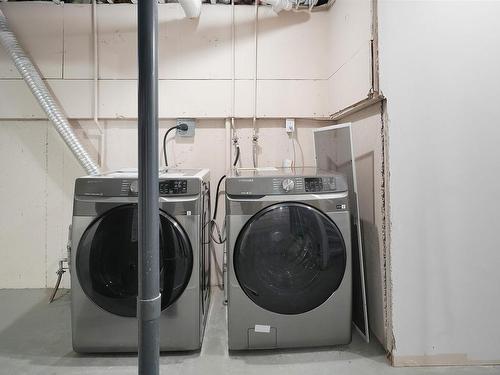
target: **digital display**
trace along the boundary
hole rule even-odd
[[[318,192],[323,190],[323,182],[321,178],[306,178],[304,179],[305,183],[305,191],[308,192]]]
[[[169,181],[164,181],[160,182],[159,189],[159,191],[161,195],[175,194],[186,194],[187,192],[187,180],[167,180]]]

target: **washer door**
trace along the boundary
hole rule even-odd
[[[76,258],[76,267],[78,279],[85,293],[92,301],[105,310],[114,314],[129,317],[135,317],[138,289],[138,212],[136,204],[127,204],[110,209],[91,223],[84,233],[79,243]],[[173,303],[182,293],[188,284],[193,266],[193,255],[191,245],[186,234],[180,225],[166,213],[160,210],[160,286],[162,297],[161,305],[163,310]]]
[[[283,314],[301,314],[320,306],[338,289],[343,278],[346,264],[346,249],[341,233],[333,221],[320,211],[306,204],[286,202],[267,207],[250,218],[241,231],[236,242],[234,252],[234,267],[236,276],[240,285],[248,297],[260,307],[273,312]]]

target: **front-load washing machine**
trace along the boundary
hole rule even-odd
[[[226,180],[227,269],[228,329],[229,350],[260,349],[323,346],[349,343],[351,339],[351,238],[347,182],[344,176],[311,168],[290,169],[234,170]]]
[[[115,172],[107,174],[76,179],[70,249],[72,342],[75,352],[132,352],[137,350],[138,327],[136,317],[136,308],[138,288],[138,221],[137,203],[138,185],[136,172]],[[170,170],[159,175],[160,209],[160,286],[161,290],[160,349],[164,351],[200,349],[202,341],[210,297],[209,281],[210,277],[209,229],[210,213],[209,170]]]

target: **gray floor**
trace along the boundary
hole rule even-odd
[[[347,346],[326,349],[260,352],[228,355],[225,325],[225,309],[221,304],[222,296],[219,290],[214,290],[213,302],[202,352],[168,355],[161,355],[161,374],[218,374],[284,374],[288,375],[353,374],[357,375],[368,374],[500,374],[500,367],[405,368],[399,369],[393,368],[388,365],[382,349],[377,343],[365,344],[358,335],[354,335],[353,342]],[[51,305],[47,305],[48,290],[0,290],[0,374],[137,374],[135,355],[93,355],[85,356],[74,353],[71,348],[69,295],[65,295]]]

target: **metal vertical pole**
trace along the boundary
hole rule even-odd
[[[159,202],[158,161],[158,45],[157,41],[158,27],[158,15],[157,0],[138,0],[138,65],[139,69],[138,86],[138,138],[139,174],[139,264],[138,317],[138,341],[139,375],[159,375],[159,319],[161,311],[161,301],[159,281]]]

